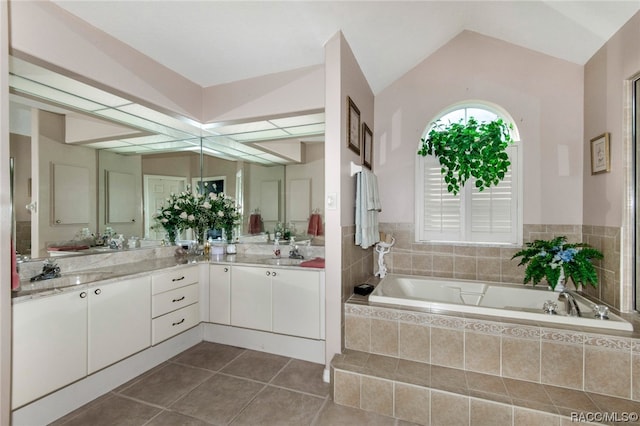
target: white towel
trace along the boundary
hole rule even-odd
[[[364,170],[357,174],[356,198],[356,213],[355,222],[356,226],[355,237],[355,243],[365,249],[373,245],[379,241],[378,212],[381,211],[381,205],[378,193],[377,177],[371,172],[367,170]]]

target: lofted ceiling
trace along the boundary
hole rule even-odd
[[[464,30],[470,30],[578,64],[583,64],[627,21],[640,9],[640,0],[532,1],[216,1],[175,0],[171,1],[95,1],[53,0],[56,4],[85,21],[129,45],[199,85],[205,87],[323,63],[325,43],[338,31],[342,31],[362,69],[374,93],[378,93]]]

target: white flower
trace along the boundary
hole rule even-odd
[[[177,204],[175,204],[174,207],[175,210],[181,210],[180,206]]]
[[[212,200],[216,200],[217,198],[217,194],[213,192],[211,192],[210,194],[209,192],[209,196]]]
[[[188,219],[189,221],[193,221],[195,220],[195,216],[193,215],[188,215]]]
[[[165,218],[163,218],[160,220],[162,223],[166,223],[170,221],[169,220]]]
[[[168,217],[172,216],[172,214],[169,210],[165,210],[167,211],[164,211],[164,215]]]
[[[220,211],[217,212],[217,215],[220,217],[224,217],[224,212],[220,210]]]
[[[187,219],[188,216],[186,212],[183,211],[180,215],[179,217],[182,219]]]
[[[211,204],[207,201],[205,201],[202,205],[202,207],[206,209],[210,209],[211,208]]]

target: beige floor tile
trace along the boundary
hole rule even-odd
[[[123,390],[121,394],[150,403],[162,406],[167,406],[185,395],[212,375],[212,373],[204,370],[177,364],[169,364],[147,376],[133,385]]]
[[[329,395],[330,385],[323,381],[323,377],[324,365],[304,361],[300,360],[292,359],[280,373],[272,380],[271,384],[309,393],[318,396],[325,397]]]
[[[214,371],[218,371],[226,366],[240,355],[245,352],[245,349],[209,342],[202,342],[174,358],[172,361],[184,364]]]
[[[301,393],[268,386],[256,396],[254,400],[231,422],[231,425],[238,426],[273,425],[284,426],[289,425],[293,426],[310,425],[324,403],[325,399]]]
[[[164,411],[158,415],[150,422],[144,425],[147,426],[207,426],[211,424],[201,420],[178,413],[170,411]]]
[[[267,383],[272,380],[289,361],[290,358],[272,354],[249,350],[247,350],[223,369],[221,371],[227,374],[251,379]]]
[[[355,408],[338,405],[328,401],[319,414],[313,424],[313,426],[356,426],[360,425],[373,426],[395,426],[395,419]],[[402,426],[410,425],[407,423]]]
[[[64,423],[65,426],[111,426],[115,425],[124,426],[139,426],[144,424],[159,413],[161,409],[150,405],[138,402],[119,396],[110,397],[98,404],[93,404],[84,410],[79,411],[76,416]]]
[[[199,418],[208,422],[218,424],[227,424],[266,386],[254,381],[228,376],[221,374],[216,374],[182,398],[171,405],[171,409],[183,414]]]

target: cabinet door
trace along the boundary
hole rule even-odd
[[[271,269],[252,267],[235,266],[232,268],[231,287],[231,325],[267,331],[271,331]]]
[[[210,268],[209,317],[210,322],[229,325],[231,322],[231,274],[230,267],[225,265],[210,265]]]
[[[315,339],[321,339],[321,308],[320,281],[319,273],[314,271],[301,271],[289,269],[275,270],[272,276],[273,331],[273,332]]]
[[[14,409],[34,400],[83,377],[87,374],[87,291],[71,291],[54,296],[19,303],[13,306],[13,317],[12,396],[12,408]]]
[[[151,298],[150,277],[143,277],[100,286],[89,289],[88,322],[88,372],[92,373],[150,346],[151,342]]]

